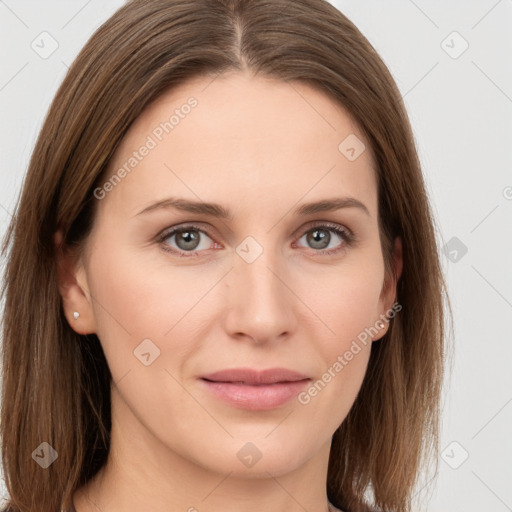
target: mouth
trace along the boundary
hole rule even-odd
[[[267,410],[276,408],[284,405],[297,396],[312,379],[306,375],[298,372],[282,368],[268,369],[259,371],[248,368],[239,368],[220,371],[205,375],[200,378],[207,390],[217,398],[235,407],[250,410]]]

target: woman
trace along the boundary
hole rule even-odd
[[[8,256],[5,278],[2,421],[3,464],[11,511],[221,510],[226,511],[408,511],[420,469],[436,454],[444,343],[444,283],[437,252],[434,224],[408,118],[392,76],[369,43],[351,22],[325,0],[222,0],[133,0],[121,8],[93,35],[71,67],[54,100],[36,144],[19,203],[3,247]]]

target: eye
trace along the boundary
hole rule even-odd
[[[221,245],[214,243],[214,247],[212,247],[213,240],[204,230],[192,225],[188,225],[172,229],[164,233],[159,239],[164,250],[178,254],[185,257],[198,256],[199,251],[217,247]],[[175,242],[167,242],[173,238]]]
[[[305,233],[299,240],[305,239],[306,243],[310,248],[323,255],[329,255],[341,251],[352,244],[353,240],[353,235],[348,229],[336,224],[318,224],[307,230]]]
[[[210,249],[222,248],[222,245],[214,242],[211,236],[203,229],[193,225],[185,225],[172,228],[164,232],[158,239],[163,249],[168,252],[176,254],[180,257],[196,257],[200,256],[200,252]],[[308,229],[299,240],[305,239],[307,245],[316,253],[320,255],[327,255],[339,252],[344,250],[354,242],[354,237],[351,231],[344,227],[336,224],[320,223]]]

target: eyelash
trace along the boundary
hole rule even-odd
[[[315,229],[321,228],[333,232],[341,238],[344,242],[339,247],[332,249],[326,249],[320,250],[310,249],[314,252],[322,256],[326,256],[340,252],[354,244],[355,240],[354,234],[346,228],[336,224],[319,222],[306,229],[298,239]],[[201,251],[182,251],[178,249],[171,248],[164,242],[175,234],[179,232],[190,230],[194,230],[206,235],[213,240],[213,236],[205,229],[193,224],[189,224],[173,228],[164,232],[158,236],[157,240],[161,245],[162,249],[167,252],[182,257],[199,257]]]

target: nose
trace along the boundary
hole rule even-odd
[[[297,322],[297,316],[295,310],[297,300],[294,295],[288,282],[291,278],[290,270],[286,268],[285,262],[280,261],[272,255],[270,250],[264,250],[262,254],[250,263],[238,254],[234,254],[234,267],[227,277],[225,290],[228,295],[226,299],[227,309],[225,317],[225,329],[230,336],[239,340],[246,339],[259,344],[265,344],[281,341],[292,334],[296,330]]]

